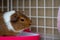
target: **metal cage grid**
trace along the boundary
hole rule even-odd
[[[4,11],[5,13],[5,11],[16,10],[18,11],[23,10],[28,17],[32,20],[32,24],[31,29],[33,32],[39,32],[42,38],[41,40],[60,40],[59,36],[60,36],[58,31],[57,28],[57,16],[58,8],[60,0],[1,0],[0,3],[1,3],[0,6],[0,11]]]

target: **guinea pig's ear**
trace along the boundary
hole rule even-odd
[[[11,22],[15,22],[19,19],[18,18],[17,14],[13,14],[11,17]]]

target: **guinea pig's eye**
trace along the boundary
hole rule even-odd
[[[14,17],[16,17],[15,15]]]
[[[24,19],[21,19],[21,21],[24,21]]]

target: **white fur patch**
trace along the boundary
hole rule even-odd
[[[12,31],[11,30],[15,32],[21,32],[23,30],[16,31],[11,24],[10,20],[11,14],[12,16],[15,12],[13,9],[12,11],[6,12],[4,13],[3,18],[4,18],[4,22],[5,22],[8,29],[8,30]]]

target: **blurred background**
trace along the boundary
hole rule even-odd
[[[0,0],[0,11],[4,12],[12,10],[22,11],[26,12],[24,14],[28,16],[32,21],[32,23],[31,28],[30,28],[32,32],[38,32],[40,34],[41,38],[41,40],[60,40],[60,33],[58,32],[57,25],[57,20],[58,8],[60,4],[60,0]]]

